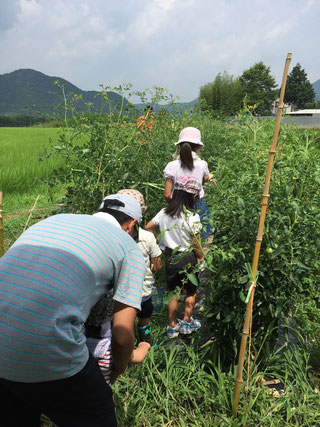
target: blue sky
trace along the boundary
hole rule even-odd
[[[99,84],[114,86],[131,81],[134,90],[142,90],[156,86],[166,88],[170,93],[184,101],[190,101],[196,98],[202,85],[213,80],[219,72],[225,71],[237,77],[257,62],[262,61],[271,68],[271,73],[280,85],[287,52],[293,54],[290,70],[298,61],[306,71],[311,84],[320,78],[320,33],[318,29],[320,18],[320,0],[202,0],[0,0],[0,75],[22,68],[32,68],[52,76],[62,77],[84,90],[99,90]]]

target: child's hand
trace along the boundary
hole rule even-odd
[[[143,350],[147,351],[149,350],[151,346],[150,343],[148,343],[143,341],[139,343],[137,348],[143,349]]]
[[[204,271],[205,267],[205,260],[204,258],[200,261],[200,260],[197,260],[201,262],[199,262],[198,266],[199,268],[200,273],[201,272]]]
[[[213,173],[210,172],[209,175],[209,182],[212,182],[213,184],[217,184],[217,181],[214,177]]]

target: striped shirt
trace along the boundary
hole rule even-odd
[[[0,377],[19,382],[37,382],[55,380],[69,377],[80,371],[85,365],[88,359],[88,351],[82,327],[92,308],[106,292],[112,290],[112,299],[140,310],[142,288],[145,272],[144,258],[135,241],[120,228],[101,218],[88,215],[60,214],[46,219],[29,228],[0,260]]]

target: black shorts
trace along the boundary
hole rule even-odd
[[[35,383],[23,383],[10,381],[0,378],[1,427],[40,427],[40,416],[42,412],[60,427],[94,427],[117,426],[111,388],[106,383],[98,365],[89,352],[89,360],[83,369],[73,376],[65,379]]]
[[[141,310],[137,315],[138,318],[150,318],[152,315],[154,308],[152,301],[152,297],[150,296],[151,297],[141,303]]]
[[[173,251],[169,248],[165,248],[165,272],[167,288],[170,291],[174,290],[177,287],[183,287],[187,293],[192,295],[197,292],[197,287],[188,279],[184,273],[179,273],[179,271],[183,270],[186,265],[191,264],[187,271],[190,273],[197,262],[196,258],[193,252],[187,254],[182,260],[175,264],[171,264],[171,262],[178,254],[171,255]]]

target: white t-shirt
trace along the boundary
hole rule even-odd
[[[183,212],[179,218],[175,217],[173,218],[165,213],[165,209],[162,209],[152,220],[155,225],[159,227],[161,232],[164,231],[162,242],[165,246],[173,250],[174,249],[179,246],[179,251],[184,251],[190,248],[194,235],[199,234],[202,228],[199,215],[196,213],[189,212],[191,213],[186,216]]]
[[[182,168],[180,159],[169,162],[165,168],[163,172],[165,177],[172,179],[174,185],[177,180],[182,176],[188,175],[193,176],[201,183],[200,198],[204,198],[204,191],[202,185],[204,177],[209,175],[208,165],[206,161],[200,159],[197,155],[193,155],[194,161],[194,169],[192,170]]]
[[[157,245],[155,236],[152,233],[141,228],[139,228],[139,238],[138,245],[142,252],[145,260],[146,272],[144,282],[142,288],[142,300],[144,300],[151,295],[154,282],[154,278],[153,274],[150,269],[151,265],[151,258],[155,258],[161,256],[162,252],[158,245]]]

